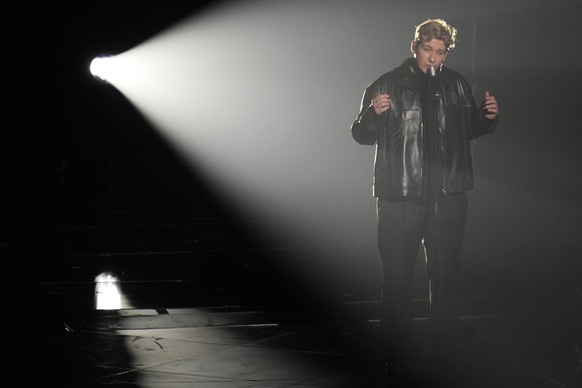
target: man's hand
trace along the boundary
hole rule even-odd
[[[481,108],[485,117],[490,120],[495,119],[498,115],[499,111],[499,107],[495,97],[486,90],[484,99],[481,104]]]
[[[389,95],[387,94],[382,94],[375,96],[372,100],[371,105],[377,115],[380,115],[390,109],[391,104],[391,100]]]

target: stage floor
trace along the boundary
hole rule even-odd
[[[288,273],[285,266],[273,263],[289,246],[258,248],[231,224],[207,218],[187,225],[137,225],[3,228],[0,243],[3,269],[1,283],[4,344],[3,377],[24,384],[60,386],[213,387],[299,387],[344,388],[397,386],[385,370],[381,352],[376,288],[362,282],[336,282],[336,288],[319,289],[309,280]],[[415,299],[415,334],[419,352],[413,372],[414,384],[401,386],[451,387],[576,388],[582,385],[582,294],[579,290],[555,290],[539,301],[536,295],[491,293],[482,295],[464,295],[461,300],[463,337],[458,363],[437,367],[433,360],[427,326],[427,300]],[[312,256],[319,250],[303,246],[301,251]]]

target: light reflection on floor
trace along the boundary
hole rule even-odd
[[[105,272],[95,277],[95,308],[98,310],[112,310],[123,309],[132,307],[128,302],[124,294],[122,294],[119,279],[114,274]]]

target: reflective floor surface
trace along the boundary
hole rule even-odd
[[[460,358],[456,364],[436,366],[432,358],[426,321],[426,299],[415,300],[415,333],[420,351],[408,385],[395,385],[395,377],[384,370],[379,343],[377,286],[344,280],[347,274],[337,275],[337,269],[328,269],[336,288],[319,287],[313,279],[297,276],[275,260],[289,245],[260,250],[246,239],[244,232],[230,224],[208,219],[185,225],[3,228],[0,246],[3,267],[1,283],[3,313],[2,328],[4,353],[2,377],[35,386],[225,387],[313,387],[330,388],[411,386],[432,387],[534,387],[577,388],[582,386],[582,290],[554,287],[552,293],[466,296],[462,299],[463,339]],[[369,284],[377,281],[372,269]],[[303,247],[307,256],[311,247]]]

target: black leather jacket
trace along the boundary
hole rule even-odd
[[[360,144],[376,145],[374,172],[373,195],[382,199],[395,200],[420,196],[422,188],[423,158],[425,154],[423,144],[423,125],[419,74],[411,70],[415,64],[411,57],[394,70],[383,75],[367,87],[364,94],[360,111],[351,128],[353,138]],[[438,89],[440,97],[435,108],[436,112],[441,155],[443,159],[439,191],[446,194],[462,192],[473,189],[472,159],[470,141],[495,129],[497,120],[488,120],[475,105],[470,86],[460,74],[444,66],[438,76]],[[388,93],[391,98],[391,108],[381,115],[376,115],[371,105],[372,96],[381,93]]]

